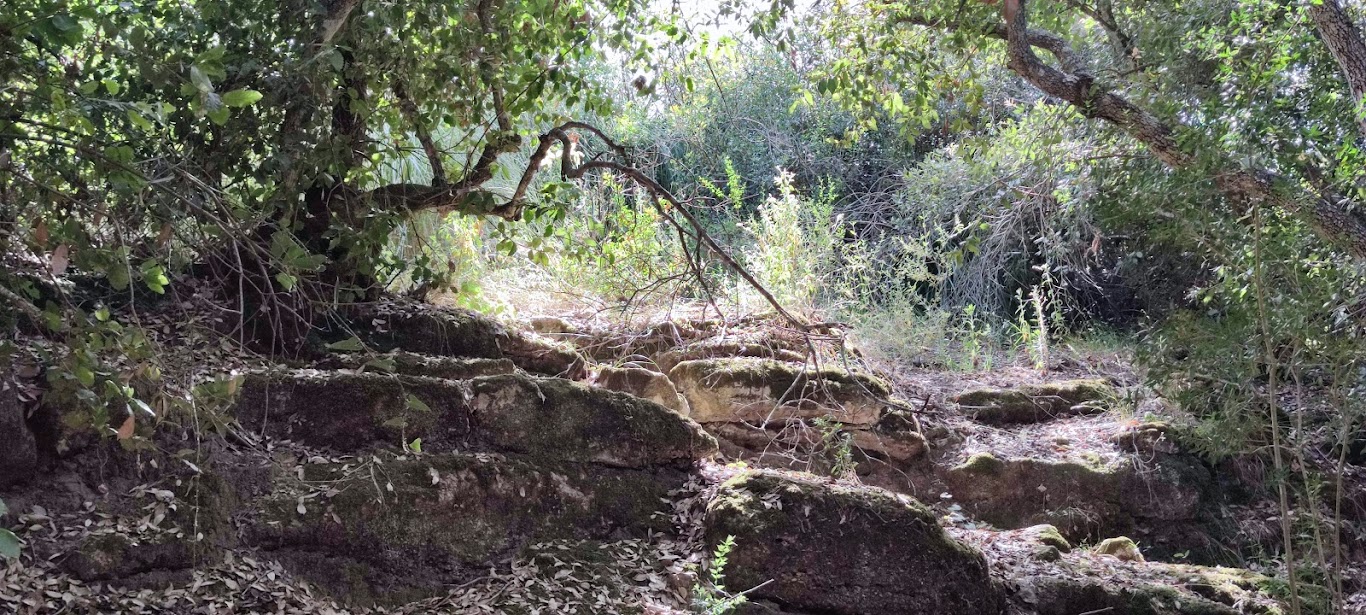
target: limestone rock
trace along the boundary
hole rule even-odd
[[[489,455],[445,454],[373,465],[307,464],[302,482],[290,475],[257,506],[264,512],[248,528],[247,539],[333,594],[358,604],[396,604],[444,593],[449,585],[485,573],[489,565],[509,559],[530,543],[554,539],[599,539],[614,535],[637,537],[668,529],[662,499],[686,480],[685,472],[675,470],[645,471],[613,469],[594,464],[553,464]],[[308,485],[329,485],[330,499]]]
[[[596,384],[605,389],[627,393],[649,400],[671,409],[685,416],[689,414],[688,405],[673,383],[665,374],[641,367],[624,367],[604,366],[599,369]]]
[[[246,378],[234,407],[234,414],[245,427],[341,451],[354,451],[376,446],[402,447],[405,439],[423,438],[425,451],[482,450],[520,453],[554,461],[596,462],[625,468],[689,462],[714,454],[717,444],[697,424],[652,402],[563,380],[510,374],[457,381],[363,373],[320,372],[316,370],[286,370],[254,373]]]
[[[517,376],[499,376],[471,380],[473,418],[479,432],[495,449],[561,460],[599,463],[617,467],[643,467],[662,464],[687,463],[713,455],[717,449],[716,441],[696,423],[655,403],[622,393],[594,388],[560,379]]]
[[[1097,554],[1109,556],[1125,561],[1141,562],[1145,561],[1144,557],[1135,542],[1127,537],[1122,536],[1113,538],[1107,538],[1097,545],[1094,550]]]
[[[1178,449],[1174,442],[1167,436],[1169,426],[1163,422],[1147,422],[1127,426],[1111,437],[1111,441],[1123,451],[1136,453],[1144,455],[1151,455],[1159,453],[1170,454],[1178,453]]]
[[[689,403],[691,417],[701,423],[742,421],[760,423],[765,421],[825,417],[849,425],[869,425],[877,421],[885,407],[883,400],[890,393],[886,383],[866,375],[830,368],[816,370],[768,359],[736,358],[732,359],[707,359],[681,362],[670,371],[669,376]]]
[[[394,374],[410,376],[422,376],[453,380],[461,380],[484,376],[508,374],[515,372],[516,366],[511,360],[504,358],[463,358],[422,355],[399,351],[374,355],[354,354],[342,354],[332,355],[314,363],[313,368],[336,370],[344,369],[369,371],[378,374]]]
[[[451,308],[438,308],[427,305],[377,304],[368,305],[349,314],[356,326],[356,331],[369,346],[381,352],[400,350],[426,355],[485,358],[500,358],[504,356],[499,343],[504,334],[504,328],[495,321],[473,311]]]
[[[1012,389],[983,388],[964,392],[952,397],[951,401],[957,403],[977,421],[991,424],[1035,423],[1063,417],[1098,413],[1104,411],[1107,405],[1117,395],[1112,387],[1100,379],[1084,379],[1041,384],[1027,385]]]
[[[37,448],[34,435],[27,424],[24,408],[20,400],[16,389],[6,384],[0,384],[0,432],[3,442],[0,446],[0,488],[24,482],[31,477],[38,464]]]
[[[1206,569],[1210,572],[1197,572],[1198,567],[1183,567],[1180,578],[1187,582],[1179,587],[1159,583],[1130,582],[1119,583],[1113,578],[1075,578],[1065,575],[1048,575],[1021,581],[1022,593],[1038,615],[1071,615],[1099,612],[1108,615],[1215,615],[1280,614],[1282,610],[1268,604],[1269,600],[1259,595],[1252,581],[1229,582],[1231,571]]]
[[[534,374],[578,380],[583,379],[587,374],[586,367],[587,363],[583,356],[568,345],[543,338],[538,335],[509,330],[500,342],[503,353],[519,367]]]
[[[806,359],[805,347],[798,349],[774,340],[759,342],[725,339],[701,341],[665,351],[656,355],[654,360],[661,370],[668,372],[680,362],[705,359],[742,357],[771,359],[787,362],[804,363]]]
[[[842,485],[766,471],[746,472],[726,482],[708,507],[705,520],[706,543],[713,546],[732,536],[735,544],[724,572],[727,587],[737,592],[754,588],[748,595],[757,600],[770,600],[793,610],[845,615],[904,613],[983,615],[1003,612],[1003,595],[989,577],[985,558],[975,550],[952,539],[940,528],[931,512],[908,497],[873,488]]]
[[[584,359],[571,348],[530,333],[510,331],[497,322],[476,312],[453,308],[439,308],[427,305],[378,304],[348,314],[355,323],[355,331],[370,348],[382,352],[399,350],[425,355],[490,359],[507,358],[524,370],[537,374],[579,379],[586,373]],[[350,336],[349,331],[334,337]]]
[[[913,431],[897,432],[883,432],[875,430],[860,430],[849,430],[853,446],[864,453],[891,461],[904,463],[923,457],[928,450],[926,442],[922,435]]]
[[[1025,528],[1020,532],[1033,542],[1046,546],[1055,548],[1062,553],[1066,553],[1072,551],[1072,546],[1056,527],[1048,524],[1041,524]]]
[[[570,334],[579,332],[579,328],[567,320],[563,318],[552,316],[540,316],[529,319],[529,324],[532,330],[540,334]]]

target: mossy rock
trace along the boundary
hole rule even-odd
[[[1109,615],[1281,615],[1283,611],[1279,603],[1257,588],[1256,574],[1236,569],[1220,569],[1148,563],[1144,565],[1152,569],[1143,580],[1124,576],[1108,575],[1104,578],[1047,574],[1036,577],[1016,580],[1022,595],[1038,615],[1074,615],[1081,613],[1102,612]]]
[[[1145,559],[1135,542],[1127,536],[1108,538],[1100,542],[1093,550],[1096,554],[1108,556],[1124,561],[1144,562]]]
[[[1080,539],[1124,523],[1125,513],[1120,507],[1122,478],[1119,468],[1099,468],[1088,464],[1027,459],[1002,459],[990,453],[973,454],[967,461],[944,472],[943,477],[948,490],[969,516],[1003,529],[1017,529],[1039,524],[1051,524],[1070,539]]]
[[[660,369],[667,372],[680,363],[686,361],[721,358],[754,358],[769,359],[787,362],[804,363],[806,359],[806,349],[774,341],[766,342],[749,342],[731,339],[718,339],[701,341],[657,354],[653,359]]]
[[[524,454],[550,461],[596,462],[619,467],[644,467],[661,464],[689,463],[716,453],[716,442],[695,423],[648,400],[554,378],[539,378],[517,374],[483,377],[458,382],[431,378],[307,370],[283,370],[254,373],[245,378],[233,414],[247,428],[345,452],[381,447],[401,448],[406,440],[422,438],[425,451],[484,450]]]
[[[627,394],[595,388],[561,379],[518,376],[498,376],[470,381],[472,396],[469,403],[479,437],[496,449],[551,460],[599,463],[616,467],[644,467],[663,464],[690,465],[693,461],[715,455],[717,442],[696,423],[656,403]]]
[[[1055,548],[1062,553],[1071,552],[1072,546],[1069,542],[1059,531],[1056,527],[1048,524],[1040,524],[1023,529],[1022,533],[1028,537],[1037,544]]]
[[[516,372],[516,366],[511,360],[504,358],[466,358],[431,356],[399,351],[372,355],[360,354],[336,354],[313,363],[312,368],[324,370],[361,370],[383,375],[392,374],[429,377],[452,380],[463,380],[478,377],[508,374]]]
[[[665,374],[640,367],[627,367],[601,366],[594,383],[601,388],[626,393],[652,401],[677,412],[685,417],[689,414],[687,402]]]
[[[989,424],[1008,424],[1035,423],[1064,417],[1099,413],[1104,411],[1117,396],[1113,387],[1099,379],[1081,379],[1040,384],[1032,384],[1010,389],[986,388],[967,391],[954,396],[950,399],[966,411],[974,420]]]
[[[909,613],[978,615],[1002,612],[1004,595],[989,577],[985,558],[977,551],[950,538],[937,523],[934,514],[913,499],[875,488],[836,484],[812,478],[766,471],[751,471],[727,481],[708,505],[705,521],[705,540],[712,549],[730,536],[736,542],[724,572],[727,587],[737,590],[755,588],[747,595],[795,610],[845,615],[884,613]]]
[[[442,593],[448,585],[505,561],[533,542],[555,539],[601,539],[611,536],[642,537],[649,532],[669,531],[665,498],[686,481],[686,473],[676,470],[620,470],[593,464],[549,464],[499,456],[449,454],[363,466],[320,463],[306,466],[303,482],[289,475],[256,508],[261,511],[246,532],[249,543],[276,553],[299,574],[322,585],[336,597],[352,602],[396,604]],[[332,498],[319,494],[318,488],[331,488]]]
[[[248,374],[243,381],[232,412],[245,428],[344,452],[358,451],[376,446],[402,447],[404,439],[420,438],[434,447],[468,442],[471,431],[469,412],[464,401],[469,389],[460,383],[432,378],[404,377],[371,372],[361,373],[308,370],[271,370]]]
[[[384,303],[355,307],[346,314],[352,320],[352,329],[336,333],[330,341],[339,341],[348,337],[354,332],[372,349],[382,352],[401,350],[419,354],[454,357],[504,358],[500,340],[506,337],[506,330],[496,321],[472,311],[454,308],[441,308],[419,304]]]
[[[165,574],[185,571],[195,563],[192,546],[187,542],[168,536],[160,536],[157,541],[146,541],[119,534],[99,534],[86,537],[77,548],[61,562],[62,568],[76,578],[86,582],[105,581],[123,581],[135,576],[158,572]]]
[[[869,375],[832,368],[810,369],[802,365],[766,359],[746,358],[687,360],[678,364],[668,374],[688,401],[691,417],[700,422],[757,422],[826,417],[845,424],[870,425],[877,422],[885,408],[890,389],[888,383]]]

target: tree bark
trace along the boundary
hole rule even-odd
[[[1363,99],[1366,95],[1366,43],[1361,32],[1337,0],[1320,0],[1309,4],[1308,13],[1330,54],[1337,63],[1350,91],[1356,120],[1361,134],[1366,137],[1366,115],[1363,108]]]

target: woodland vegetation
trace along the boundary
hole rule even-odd
[[[1157,424],[1226,490],[1250,494],[1275,535],[1202,560],[1257,570],[1287,614],[1366,610],[1366,303],[1366,6],[1345,0],[1168,2],[1149,0],[646,2],[642,0],[232,0],[5,0],[0,11],[0,386],[27,405],[64,408],[60,427],[33,428],[38,435],[82,427],[106,448],[147,459],[174,449],[161,434],[234,433],[246,415],[206,417],[203,409],[236,395],[245,366],[380,348],[361,328],[383,320],[369,306],[412,299],[514,321],[558,313],[634,331],[662,313],[737,322],[757,314],[819,355],[894,374],[924,369],[974,382],[1012,369],[1044,382],[1054,372],[1105,373],[1104,363],[1131,375],[1124,420]],[[834,477],[854,474],[841,426],[814,418]],[[690,596],[700,612],[729,613],[743,602],[714,576]],[[417,422],[391,418],[406,456],[423,455]],[[0,528],[0,553],[17,564],[29,539]],[[718,566],[748,538],[737,528],[713,552]],[[405,412],[437,405],[424,393],[398,393]],[[197,470],[209,456],[198,443],[183,461]]]

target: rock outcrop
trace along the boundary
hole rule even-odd
[[[1004,593],[989,577],[986,559],[975,550],[952,539],[939,526],[934,515],[910,498],[874,488],[848,486],[768,471],[746,472],[726,482],[707,510],[705,525],[708,544],[716,545],[730,537],[734,543],[725,572],[728,588],[747,591],[752,599],[772,601],[791,611],[849,615],[915,613],[942,615],[988,615],[1004,611]]]
[[[1064,417],[1099,413],[1104,411],[1109,403],[1117,397],[1113,387],[1098,379],[1086,379],[1026,385],[1010,389],[985,388],[968,391],[958,394],[951,399],[976,421],[990,424],[1035,423]]]

